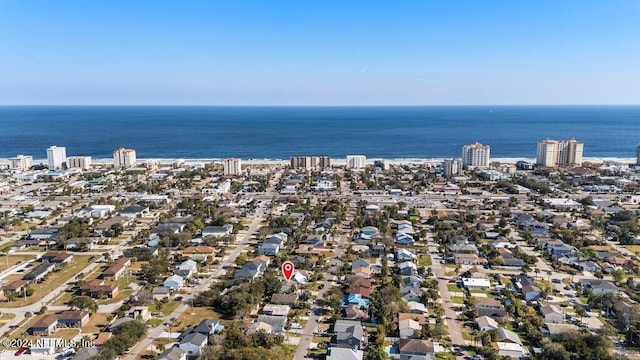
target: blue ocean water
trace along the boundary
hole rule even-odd
[[[136,149],[139,158],[208,158],[239,157],[247,159],[286,159],[293,155],[325,155],[342,158],[347,154],[364,154],[371,158],[423,158],[460,157],[461,145],[478,141],[491,145],[491,157],[528,158],[535,157],[536,141],[547,138],[575,138],[585,143],[584,157],[633,158],[640,139],[640,106],[508,106],[420,107],[49,107],[38,107],[0,107],[0,159],[26,153],[38,159],[46,158],[46,148],[51,145],[66,146],[68,155],[88,155],[97,158],[110,158],[114,149],[121,146]]]

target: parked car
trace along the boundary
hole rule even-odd
[[[20,356],[28,350],[28,348],[26,347],[20,347],[16,352],[14,355],[16,356]]]

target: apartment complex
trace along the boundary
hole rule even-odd
[[[582,164],[583,148],[583,143],[579,142],[575,139],[563,140],[557,140],[545,139],[547,140],[542,140],[537,143],[537,149],[536,164],[540,166],[550,167],[565,166],[579,166]]]
[[[130,168],[136,166],[136,154],[135,150],[131,149],[126,149],[121,147],[113,152],[114,164],[115,168]]]
[[[68,157],[67,160],[67,167],[70,168],[79,168],[83,170],[87,170],[91,168],[91,157],[89,156],[74,156],[72,157]]]
[[[487,168],[489,166],[490,158],[490,145],[484,145],[478,142],[474,143],[476,144],[464,145],[462,149],[462,163],[463,169]]]
[[[223,174],[226,176],[237,176],[242,174],[241,163],[241,159],[239,158],[231,158],[223,160]]]
[[[346,164],[347,168],[355,169],[359,169],[367,167],[366,166],[366,156],[362,155],[347,155],[346,158]]]
[[[290,159],[290,164],[292,169],[304,169],[308,170],[319,169],[326,169],[331,167],[330,160],[330,156],[292,156]]]
[[[22,171],[24,171],[30,169],[33,165],[33,160],[32,156],[18,155],[16,157],[12,158],[9,159],[10,164],[10,168],[15,169]]]
[[[446,159],[443,163],[443,170],[444,176],[449,177],[454,176],[458,174],[462,171],[462,161],[459,159]]]
[[[48,168],[51,170],[62,169],[66,161],[66,147],[59,147],[54,145],[47,148],[47,154]]]

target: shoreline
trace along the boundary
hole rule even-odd
[[[213,163],[221,163],[226,158],[138,158],[137,161],[140,165],[147,161],[156,161],[160,164],[164,165],[171,164],[177,161],[182,161],[186,164]],[[376,161],[382,161],[387,162],[392,165],[435,163],[442,162],[450,157],[444,158],[367,158],[366,164],[371,165]],[[241,158],[243,165],[285,165],[290,163],[290,159],[276,159],[266,158],[262,159],[250,158],[247,159]],[[636,164],[636,158],[598,157],[584,157],[582,162],[595,163],[614,162],[624,164]],[[525,161],[535,163],[536,159],[524,157],[520,158],[516,157],[501,157],[499,158],[490,158],[491,162],[496,162],[508,164],[514,164],[519,161]],[[92,164],[102,165],[114,163],[112,158],[92,158]],[[342,157],[340,158],[331,158],[332,165],[346,165],[346,158]],[[33,159],[34,164],[46,164],[48,159]],[[0,164],[5,164],[9,163],[8,158],[0,158]]]

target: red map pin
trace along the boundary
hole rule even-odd
[[[282,272],[284,276],[287,281],[291,279],[292,275],[294,274],[294,270],[295,268],[293,263],[289,261],[287,261],[282,264]]]

